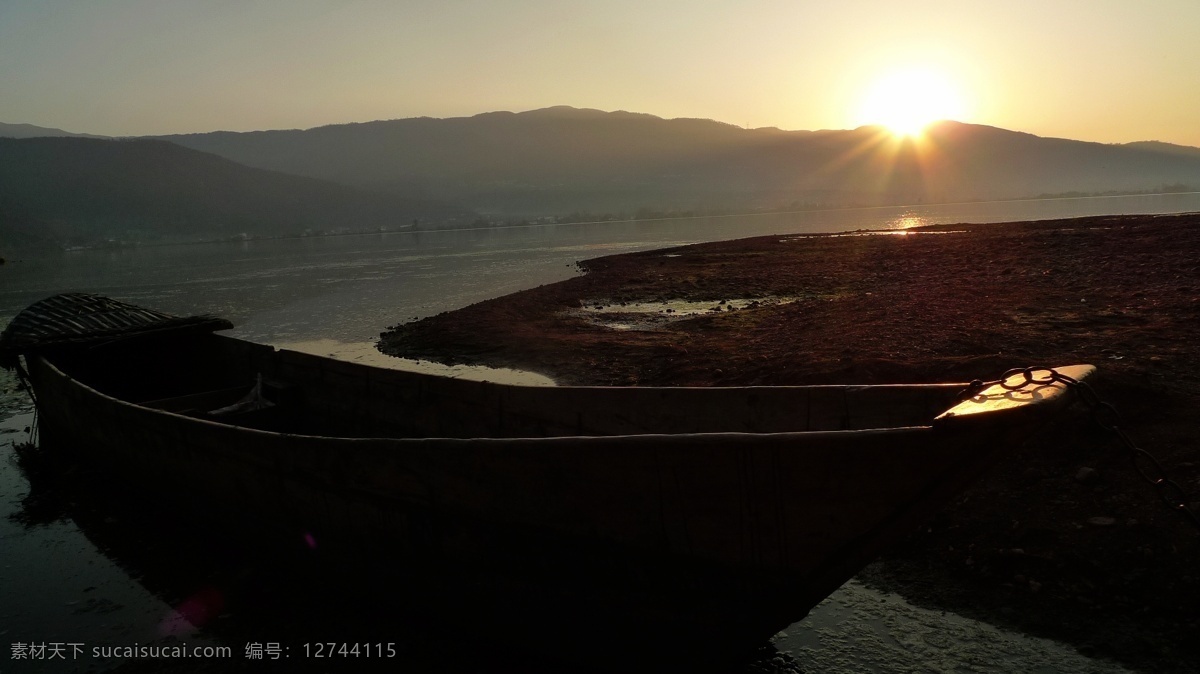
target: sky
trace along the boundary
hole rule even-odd
[[[1152,139],[1200,147],[1200,0],[1008,0],[1004,2],[859,0],[816,2],[761,0],[187,0],[0,0],[0,122],[23,123],[105,135],[148,135],[228,130],[283,129],[421,116],[456,117],[496,110],[520,111],[558,105],[713,119],[741,126],[792,129],[845,129],[876,122],[903,95],[931,102],[929,114],[1048,136],[1112,143]],[[914,71],[941,83],[934,93],[896,86]]]

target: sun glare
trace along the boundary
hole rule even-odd
[[[876,81],[864,97],[859,116],[860,124],[884,125],[897,137],[917,136],[932,122],[944,119],[960,119],[963,115],[963,104],[960,96],[948,79],[935,72],[920,70],[913,70],[893,73]]]

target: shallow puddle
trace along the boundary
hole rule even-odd
[[[374,342],[355,342],[349,343],[331,339],[317,339],[305,341],[273,343],[275,347],[377,367],[477,381],[487,381],[495,383],[531,386],[555,386],[555,381],[538,373],[513,369],[466,365],[447,365],[430,361],[401,358],[388,355],[379,351]]]
[[[655,330],[669,323],[701,315],[709,315],[788,304],[797,301],[797,297],[761,297],[757,298],[740,298],[698,301],[677,299],[640,302],[614,302],[610,300],[583,300],[581,308],[567,312],[568,315],[580,316],[589,323],[616,330]]]

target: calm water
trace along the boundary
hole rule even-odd
[[[375,337],[386,326],[572,276],[575,261],[615,253],[759,235],[901,228],[930,224],[1046,219],[1106,214],[1200,212],[1200,193],[1166,195],[981,203],[917,207],[875,208],[695,219],[536,226],[442,232],[424,232],[145,248],[114,251],[80,251],[36,259],[16,260],[0,268],[0,321],[5,322],[23,307],[52,293],[68,291],[94,292],[176,313],[216,313],[234,321],[238,336],[269,342],[333,339],[354,343]]]
[[[1200,211],[1200,194],[1186,194],[848,210],[662,221],[645,221],[392,234],[76,252],[12,261],[0,268],[0,326],[29,303],[60,291],[90,291],[176,313],[214,313],[234,320],[237,336],[273,344],[318,343],[327,351],[355,354],[387,326],[576,275],[575,261],[599,256],[689,243],[761,235],[901,228],[926,224],[1044,219],[1120,213],[1166,213]],[[26,526],[10,517],[25,510],[30,484],[16,468],[11,443],[24,437],[21,429],[29,423],[28,407],[10,393],[0,404],[0,598],[0,671],[8,671],[10,644],[21,642],[85,643],[89,646],[128,645],[181,638],[193,646],[211,642],[210,631],[179,630],[178,613],[143,576],[157,574],[108,551],[71,518]],[[925,612],[850,582],[808,620],[790,628],[778,642],[809,672],[927,670],[931,659],[954,671],[986,671],[988,662],[1029,662],[1029,672],[1053,662],[1053,671],[1119,671],[1108,665],[1086,660],[1063,645],[1000,632],[986,625]],[[81,658],[71,662],[28,662],[30,671],[82,671],[114,664]],[[119,517],[105,516],[98,526],[120,525]],[[0,390],[11,388],[12,380],[5,374]],[[236,657],[245,644],[234,643]]]

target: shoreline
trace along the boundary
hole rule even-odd
[[[957,232],[943,236],[766,236],[584,260],[585,275],[399,326],[383,336],[379,348],[396,356],[532,370],[568,385],[741,385],[950,381],[992,378],[1010,367],[1091,362],[1097,366],[1096,392],[1121,410],[1137,443],[1153,453],[1193,502],[1200,498],[1200,458],[1195,411],[1200,405],[1200,282],[1200,213],[1168,216],[1110,216],[1014,223],[935,225],[914,232]],[[1083,652],[1146,671],[1200,671],[1199,621],[1192,610],[1200,603],[1200,535],[1164,505],[1137,474],[1126,455],[1082,414],[1075,414],[1014,453],[932,522],[867,568],[858,578],[920,605],[963,613],[983,621],[1070,643]],[[617,330],[629,304],[669,301],[711,302],[711,310],[644,323]]]
[[[732,212],[639,218],[634,215],[594,220],[576,220],[561,222],[511,221],[485,226],[473,225],[425,228],[408,226],[391,229],[371,231],[328,232],[309,234],[254,235],[246,238],[231,237],[180,241],[133,241],[107,245],[65,246],[58,244],[31,247],[27,249],[15,248],[18,252],[24,251],[70,253],[85,251],[110,251],[143,248],[166,247],[347,237],[360,237],[393,234],[426,234],[486,231],[501,229],[573,226],[624,223],[650,223],[729,218],[736,218],[895,209],[1060,201],[1172,196],[1200,194],[1200,190],[1181,191],[1141,191],[1085,194],[1047,195],[994,199],[866,205],[817,205],[810,208],[786,208],[744,212]],[[6,259],[0,256],[0,265],[5,264]]]

